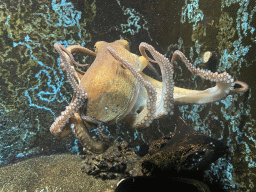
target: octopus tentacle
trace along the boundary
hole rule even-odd
[[[245,92],[248,90],[248,85],[244,82],[240,81],[236,81],[233,83],[240,85],[241,87],[242,88],[237,88],[230,91],[230,94],[235,94]]]
[[[96,53],[86,48],[79,45],[72,45],[68,47],[67,46],[67,51],[71,53],[71,54],[75,52],[80,52],[95,56],[96,56]],[[83,66],[88,66],[88,64],[81,64],[75,61],[73,57],[74,56],[70,57],[70,55],[68,56],[71,58],[72,62],[73,63],[78,66],[85,67]]]
[[[209,70],[210,71],[206,71],[204,70],[199,68],[195,68],[188,60],[182,52],[178,50],[176,50],[173,55],[173,56],[171,61],[172,65],[177,58],[179,56],[182,61],[186,66],[192,74],[197,75],[204,79],[209,80],[213,82],[221,82],[229,84],[233,84],[234,80],[227,72],[224,72],[220,74],[217,72],[214,73]]]
[[[158,80],[162,79],[161,78],[160,75],[154,66],[153,66],[149,61],[147,66],[149,69],[150,70],[155,74]]]
[[[71,128],[72,132],[73,132],[81,143],[82,143],[83,147],[89,150],[94,153],[98,153],[96,154],[102,153],[108,149],[109,145],[108,140],[104,138],[102,142],[93,140],[89,134],[87,127],[89,127],[89,124],[83,122],[83,121],[78,113],[76,113],[75,112],[74,117],[71,118],[71,123],[72,121]]]
[[[87,121],[85,122],[90,122],[98,125],[97,128],[98,134],[99,132],[99,137],[102,138],[108,139],[108,137],[103,134],[103,131],[105,127],[103,124],[103,122],[97,120],[97,119],[90,116],[87,116],[82,113],[80,116],[81,116],[82,120]]]
[[[61,112],[61,115],[56,118],[54,122],[51,126],[50,128],[50,132],[57,137],[62,137],[61,134],[62,134],[66,124],[68,123],[70,118],[76,113],[77,113],[83,104],[85,99],[79,99],[75,98],[74,101],[69,104],[63,112]]]
[[[61,114],[60,116],[56,118],[53,124],[51,125],[50,130],[53,134],[61,138],[61,134],[65,128],[65,126],[69,121],[70,117],[71,117],[76,113],[77,113],[84,103],[87,98],[87,94],[84,89],[83,87],[78,84],[78,78],[75,70],[72,66],[71,62],[73,57],[71,53],[60,44],[56,43],[55,42],[54,46],[57,51],[60,55],[66,71],[68,79],[74,91],[75,95],[74,94],[75,99],[66,108]],[[65,52],[68,56],[64,55]]]
[[[224,98],[231,90],[233,90],[234,83],[234,79],[226,72],[220,73],[216,72],[214,73],[209,70],[210,71],[206,71],[204,70],[199,68],[195,68],[188,60],[182,52],[178,50],[176,50],[173,55],[171,62],[171,64],[173,64],[175,60],[179,57],[186,66],[191,73],[199,76],[203,79],[208,80],[212,82],[216,82],[216,86],[214,87],[209,88],[203,91],[198,91],[191,95],[186,95],[181,99],[178,100],[178,102],[189,103],[194,103],[201,104],[210,102],[217,101]]]
[[[75,98],[66,109],[66,110],[62,112],[60,116],[56,118],[55,122],[51,125],[50,130],[55,136],[60,136],[65,128],[65,126],[69,123],[71,127],[70,127],[84,147],[86,147],[90,150],[95,153],[101,153],[105,151],[108,147],[105,137],[103,142],[97,142],[92,139],[89,134],[87,128],[78,113],[80,109],[85,102],[86,97],[87,99],[87,94],[82,86],[79,85],[80,79],[77,74],[72,64],[81,65],[74,60],[72,53],[77,51],[87,53],[96,56],[96,54],[88,49],[80,46],[69,46],[66,50],[61,44],[55,43],[54,47],[60,55],[64,69],[67,73],[67,77],[73,89],[75,94],[74,96]]]
[[[79,45],[69,45],[71,46],[67,47],[67,49],[70,53],[79,52],[85,53],[88,54],[95,56],[96,56],[96,53],[92,51],[91,50]]]
[[[90,116],[87,116],[82,113],[81,116],[81,118],[87,122],[90,122],[96,124],[100,124],[101,122],[94,118]]]
[[[145,51],[146,47],[149,47],[154,49],[152,46],[144,42],[142,42],[141,44],[140,42],[139,49],[139,50],[142,56],[144,57],[149,61],[155,63],[156,63],[158,62],[154,60],[149,57],[148,56]]]
[[[79,79],[76,78],[78,78],[75,70],[72,66],[71,62],[73,57],[71,53],[64,47],[60,44],[55,42],[54,47],[57,51],[61,57],[62,60],[64,64],[65,70],[67,74],[67,77],[71,85],[71,86],[76,94],[76,97],[79,99],[86,98],[87,96],[87,94],[82,86],[79,86]],[[68,57],[63,53],[65,53],[70,57]]]
[[[181,51],[177,50],[178,51],[175,51],[171,60],[171,64],[170,66],[172,67],[176,59],[179,57],[186,66],[191,73],[199,76],[203,79],[213,81],[211,82],[216,82],[216,86],[202,91],[196,91],[181,89],[176,88],[174,94],[174,99],[175,103],[192,103],[201,104],[210,102],[217,101],[223,98],[228,94],[234,94],[238,92],[242,92],[247,91],[248,87],[244,82],[238,83],[243,87],[238,89],[233,90],[234,83],[234,79],[226,72],[224,72],[220,74],[217,72],[214,73],[210,71],[206,71],[202,69],[196,68],[192,65]],[[150,52],[154,58],[155,60],[149,58],[145,52],[145,48],[144,47],[140,47],[141,54],[147,59],[152,62],[158,62],[154,55]],[[178,92],[176,94],[176,91],[181,91],[180,93]]]
[[[146,88],[148,96],[146,107],[138,114],[136,116],[132,126],[136,128],[141,127],[148,127],[152,122],[155,118],[156,108],[156,101],[157,99],[156,94],[157,94],[155,89],[153,85],[149,82],[145,80],[144,79],[141,74],[137,71],[133,65],[126,60],[125,60],[116,53],[115,50],[110,47],[107,47],[108,50],[114,58],[122,64],[125,68],[129,69],[136,79]]]
[[[150,45],[144,42],[142,42],[139,47],[142,56],[143,56],[150,61],[158,64],[160,67],[162,75],[162,81],[163,79],[162,86],[162,90],[161,99],[159,103],[157,103],[157,107],[156,118],[166,115],[169,113],[172,114],[173,112],[173,105],[174,101],[173,96],[174,86],[173,75],[174,71],[173,70],[173,66],[166,57],[158,52]],[[153,60],[147,56],[145,50],[149,51],[155,60]]]

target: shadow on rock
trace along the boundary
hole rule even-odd
[[[223,142],[205,135],[200,134],[181,120],[179,120],[177,129],[173,135],[167,135],[152,143],[149,149],[150,156],[142,162],[142,171],[144,175],[148,176],[152,176],[165,175],[169,177],[185,176],[195,178],[195,173],[200,177],[204,171],[210,168],[211,163],[215,162],[219,158],[228,152],[228,148]]]

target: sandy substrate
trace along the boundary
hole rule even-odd
[[[3,192],[11,191],[14,192],[19,192],[23,191],[27,192],[42,191],[70,191],[74,192],[91,191],[89,192],[113,191],[114,187],[119,180],[108,180],[104,181],[100,179],[96,179],[92,176],[89,176],[85,173],[81,173],[81,165],[82,159],[76,155],[72,155],[66,154],[64,155],[58,155],[44,156],[31,159],[8,166],[0,168],[0,191]]]

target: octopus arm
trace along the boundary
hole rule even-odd
[[[149,82],[144,80],[144,79],[142,76],[133,65],[126,60],[119,56],[113,48],[109,47],[107,47],[108,50],[115,59],[121,63],[124,67],[129,69],[136,79],[146,88],[148,97],[146,107],[144,107],[142,111],[138,114],[136,115],[132,124],[132,126],[136,128],[143,127],[147,127],[151,124],[155,117],[156,107],[156,99],[157,94],[155,89],[153,85]]]
[[[173,72],[174,74],[173,68],[173,64],[169,62],[169,60],[163,55],[158,52],[150,45],[144,42],[142,42],[139,47],[142,56],[144,56],[147,60],[158,64],[160,67],[163,81],[161,82],[161,86],[160,88],[154,84],[154,87],[159,88],[158,90],[161,90],[160,94],[158,91],[158,96],[160,96],[160,101],[159,98],[157,103],[156,108],[156,117],[154,118],[159,118],[168,114],[168,113],[172,114],[173,112],[173,93],[174,87]],[[155,60],[149,58],[146,53],[145,50],[149,51]],[[152,83],[153,79],[151,78],[149,82]],[[154,80],[155,82],[158,80]]]
[[[61,115],[56,118],[54,122],[51,126],[50,128],[50,132],[57,137],[62,138],[66,136],[70,133],[69,128],[70,124],[69,120],[74,114],[74,113],[78,112],[78,111],[83,104],[83,100],[78,100],[80,99],[75,98],[66,108],[62,113],[61,111]]]
[[[176,87],[174,89],[174,99],[175,103],[196,104],[203,104],[220,100],[224,98],[225,98],[232,83],[227,83],[229,84],[223,83],[217,83],[216,86],[209,88],[205,90],[193,90]]]
[[[107,140],[103,140],[102,142],[93,140],[89,134],[88,128],[90,127],[88,123],[84,123],[84,122],[81,118],[81,116],[77,113],[75,113],[73,117],[72,116],[70,120],[71,122],[71,129],[83,146],[84,147],[93,152],[98,154],[103,152],[106,151],[109,146]]]

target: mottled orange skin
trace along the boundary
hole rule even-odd
[[[94,61],[90,67],[86,72],[81,79],[80,85],[82,85],[86,91],[88,95],[88,99],[86,113],[87,116],[93,117],[100,121],[105,122],[110,122],[117,121],[122,118],[128,113],[129,113],[137,99],[137,95],[139,90],[139,86],[138,82],[132,73],[128,69],[123,67],[117,60],[113,58],[107,49],[108,46],[116,50],[117,53],[123,58],[133,64],[135,68],[139,70],[143,68],[147,63],[146,59],[144,59],[130,52],[129,49],[128,42],[124,40],[119,40],[112,43],[107,43],[102,41],[95,43],[96,51],[96,57]]]

